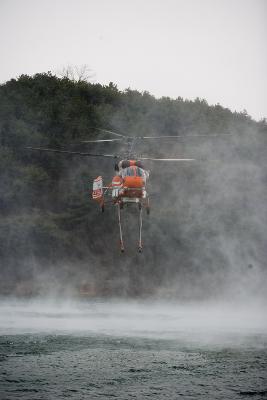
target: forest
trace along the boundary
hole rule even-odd
[[[241,292],[249,281],[251,292],[263,289],[266,272],[267,196],[266,192],[267,174],[266,162],[267,148],[267,124],[265,119],[256,122],[245,112],[233,112],[219,104],[210,105],[203,99],[197,98],[193,101],[181,98],[172,99],[168,97],[156,98],[148,92],[129,89],[119,90],[114,82],[106,85],[56,76],[49,72],[30,76],[24,75],[0,85],[0,295],[30,296],[43,294],[85,296],[165,296],[198,297],[230,292]],[[95,128],[101,128],[133,136],[180,135],[180,139],[138,143],[139,155],[194,157],[197,163],[147,163],[146,167],[150,172],[149,190],[152,214],[144,217],[144,252],[138,255],[137,248],[138,215],[135,207],[123,210],[126,252],[120,255],[116,209],[111,206],[102,214],[91,198],[92,182],[100,174],[108,184],[114,174],[114,160],[30,151],[27,147],[37,147],[123,154],[124,149],[117,144],[83,144],[84,140],[111,137]]]

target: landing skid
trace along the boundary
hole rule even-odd
[[[119,232],[120,238],[120,249],[121,253],[124,253],[125,249],[124,247],[123,236],[121,220],[121,211],[123,208],[123,204],[121,203],[117,203],[118,215]],[[142,204],[140,203],[138,204],[139,216],[139,233],[138,248],[138,252],[141,253],[142,253],[143,248],[142,245]]]
[[[122,231],[121,220],[121,204],[119,203],[117,204],[118,212],[118,222],[119,226],[120,242],[120,249],[122,253],[125,251],[124,247]]]

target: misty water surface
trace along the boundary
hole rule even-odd
[[[241,399],[245,398],[262,399],[267,395],[266,367],[267,351],[267,324],[264,311],[266,306],[263,301],[234,303],[218,302],[185,303],[161,301],[82,301],[44,301],[39,299],[32,301],[6,300],[1,302],[0,311],[0,399],[47,399],[64,398],[83,399],[116,398],[121,399],[166,398]]]

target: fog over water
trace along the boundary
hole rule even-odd
[[[67,300],[63,301],[57,301],[36,299],[30,301],[26,300],[22,301],[14,299],[10,301],[4,300],[0,302],[0,334],[29,334],[38,333],[45,334],[102,335],[151,338],[181,340],[186,343],[219,344],[231,344],[236,345],[242,343],[247,338],[254,335],[267,335],[267,321],[265,317],[266,303],[257,301],[236,303],[226,302],[191,302],[185,303],[162,301],[105,301],[101,300],[80,302]]]
[[[123,213],[126,252],[119,254],[117,220],[113,208],[100,215],[86,195],[86,204],[77,217],[90,228],[74,232],[81,252],[69,259],[59,252],[55,262],[45,254],[42,260],[35,256],[37,247],[34,235],[26,232],[24,226],[16,234],[23,246],[23,257],[15,255],[16,241],[9,255],[12,262],[2,267],[0,310],[0,399],[15,400],[72,398],[76,399],[95,399],[112,397],[120,399],[167,398],[237,399],[250,397],[261,399],[267,396],[267,346],[266,291],[267,281],[266,258],[267,217],[266,208],[267,200],[266,137],[252,127],[247,129],[237,124],[235,128],[229,130],[234,136],[214,139],[188,139],[174,144],[150,145],[140,150],[161,157],[196,157],[198,161],[189,165],[146,165],[151,171],[151,180],[148,189],[151,196],[151,216],[145,215],[143,229],[144,249],[142,254],[137,253],[137,210],[125,207]],[[66,162],[63,178],[71,177],[73,182],[79,182],[82,170],[86,171],[86,179],[90,182],[99,174],[105,175],[106,183],[113,173],[111,164],[81,161]],[[124,111],[119,110],[114,130],[131,132],[123,124]],[[164,129],[157,125],[156,133],[160,134]],[[74,189],[69,182],[66,190]],[[70,243],[70,254],[74,249]],[[55,250],[51,241],[51,251]]]
[[[8,400],[21,399],[25,400],[48,399],[105,399],[111,397],[122,400],[135,398],[170,399],[184,398],[213,399],[243,399],[252,397],[259,400],[265,398],[267,391],[267,378],[266,373],[267,361],[267,322],[265,316],[266,305],[264,301],[218,302],[193,302],[163,301],[96,300],[92,301],[58,300],[26,300],[11,299],[0,302],[0,398]]]

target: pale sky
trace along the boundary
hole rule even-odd
[[[69,65],[80,66],[87,63],[94,75],[92,81],[107,84],[111,81],[118,85],[119,89],[129,88],[149,92],[157,97],[166,96],[173,98],[181,97],[190,99],[205,98],[209,104],[220,104],[233,110],[241,111],[245,109],[257,120],[267,115],[267,0],[45,0],[0,0],[0,82],[2,83],[21,74],[32,74],[49,71],[56,72]]]

